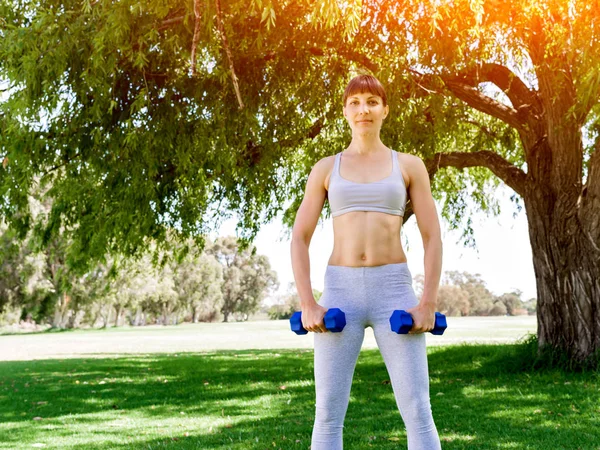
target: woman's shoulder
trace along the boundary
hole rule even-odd
[[[317,161],[313,166],[312,170],[315,170],[325,174],[331,171],[332,168],[334,164],[336,155],[330,155],[322,158]]]
[[[314,164],[314,169],[318,170],[322,178],[324,187],[328,192],[329,188],[329,180],[331,176],[335,162],[335,158],[337,154],[333,154],[322,158]]]
[[[400,152],[401,151],[396,151],[397,154],[400,161],[403,162],[410,164],[417,164],[422,163],[422,159],[418,156],[412,154]]]
[[[423,160],[419,156],[407,153],[403,153],[397,151],[398,159],[400,166],[402,172],[405,177],[406,183],[407,189],[412,181],[427,174]]]

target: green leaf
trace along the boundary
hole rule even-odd
[[[269,15],[270,11],[270,9],[269,7],[265,7],[263,10],[261,19],[261,23],[265,21]]]

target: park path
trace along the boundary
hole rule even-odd
[[[251,321],[247,322],[184,324],[177,326],[167,326],[127,327],[103,330],[79,330],[49,333],[0,335],[0,361],[7,361],[93,357],[114,357],[132,354],[171,353],[186,352],[204,352],[220,350],[271,349],[300,348],[313,349],[313,333],[298,336],[291,332],[287,320],[273,321]],[[529,333],[536,333],[536,316],[518,316],[514,317],[448,317],[448,328],[443,336],[436,336],[426,333],[428,346],[446,345],[461,343],[511,343]],[[366,328],[363,348],[377,348],[376,342],[371,328]]]

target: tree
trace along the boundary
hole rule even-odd
[[[505,307],[506,313],[510,315],[514,315],[515,310],[523,307],[523,303],[520,297],[522,292],[518,291],[517,292],[507,293],[497,297],[496,301],[502,302]]]
[[[301,311],[299,296],[295,293],[288,290],[285,294],[281,295],[278,302],[270,306],[266,312],[271,320],[287,320],[297,311]],[[294,282],[289,284],[295,284]]]
[[[179,263],[173,266],[175,282],[175,289],[179,294],[181,302],[185,304],[187,309],[192,311],[192,320],[195,324],[200,321],[213,321],[222,307],[223,295],[221,291],[221,286],[223,282],[223,268],[214,256],[206,253],[201,253],[198,248],[193,248],[193,243],[188,243],[193,250]],[[207,246],[211,245],[210,240]]]
[[[500,301],[496,301],[492,307],[489,312],[489,315],[494,316],[502,315],[503,316],[507,314],[507,309],[505,305],[505,304]]]
[[[297,292],[296,283],[292,281],[288,285],[287,290],[283,295],[279,296],[279,301],[268,308],[267,313],[271,320],[278,320],[289,319],[296,312],[301,310],[301,306],[300,299]],[[318,303],[323,293],[313,288],[312,292],[316,302]]]
[[[447,283],[457,287],[468,294],[469,314],[474,315],[487,316],[493,307],[493,294],[487,288],[484,281],[481,278],[480,274],[472,274],[465,272],[449,271],[444,273],[444,278],[447,278]]]
[[[237,240],[232,237],[219,238],[206,252],[215,257],[224,266],[223,273],[223,282],[221,290],[223,294],[223,303],[221,311],[224,317],[223,322],[227,322],[230,315],[235,314],[240,320],[247,320],[251,314],[257,311],[270,290],[278,288],[277,276],[275,272],[270,269],[270,265],[267,258],[261,255],[257,255],[255,246],[243,250],[238,247]]]
[[[529,314],[534,314],[536,313],[536,309],[537,299],[535,298],[531,298],[524,302],[524,306]]]
[[[345,3],[292,0],[266,4],[237,1],[221,5],[199,0],[193,4],[99,0],[95,2],[47,0],[0,4],[0,73],[8,99],[0,103],[0,210],[14,228],[24,233],[28,226],[26,195],[36,174],[53,181],[54,213],[50,234],[63,222],[74,236],[72,262],[82,264],[110,250],[130,254],[143,247],[146,235],[164,241],[165,229],[179,227],[181,234],[201,240],[208,221],[224,219],[227,209],[239,213],[243,247],[256,235],[262,221],[269,221],[291,200],[283,218],[291,230],[309,169],[319,158],[343,150],[349,139],[339,100],[349,77],[362,70],[376,74],[387,86],[392,109],[381,138],[389,145],[424,159],[436,198],[443,203],[442,215],[453,228],[463,228],[465,244],[476,245],[466,199],[471,198],[483,212],[499,213],[494,189],[502,182],[514,190],[513,202],[527,212],[537,287],[538,344],[564,350],[575,363],[582,363],[600,350],[600,61],[598,3],[594,0],[516,2],[457,0],[450,2],[353,2]],[[413,214],[409,201],[404,221]]]
[[[5,225],[0,222],[0,314],[5,308],[7,309],[23,303],[25,298],[23,274],[25,268],[27,255],[27,247],[18,241],[13,230],[7,229]]]
[[[468,316],[470,311],[469,297],[469,293],[457,286],[447,285],[440,285],[438,293],[438,310],[442,313],[448,316]]]
[[[121,255],[108,255],[106,264],[99,264],[94,271],[90,274],[90,278],[95,280],[95,287],[89,295],[96,302],[102,302],[108,314],[105,318],[104,327],[108,326],[110,316],[114,311],[114,326],[121,326],[126,318],[127,312],[133,310],[138,310],[142,301],[148,294],[148,286],[155,279],[154,268],[150,263],[148,255],[145,255],[138,259],[134,258],[126,258]],[[135,319],[129,323],[137,324]]]

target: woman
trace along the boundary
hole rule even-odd
[[[343,449],[342,432],[354,371],[367,325],[371,327],[389,373],[397,405],[407,430],[408,450],[435,450],[441,448],[430,405],[425,332],[433,329],[437,294],[441,272],[442,248],[440,229],[435,206],[431,193],[428,173],[421,158],[389,149],[380,141],[380,129],[389,112],[384,88],[374,76],[360,75],[350,81],[343,95],[343,112],[352,130],[352,140],[345,151],[319,160],[312,169],[307,181],[305,193],[294,223],[291,250],[293,271],[301,303],[303,328],[314,333],[314,368],[316,395],[316,415],[313,429],[311,450],[339,450]],[[309,244],[327,196],[330,203],[333,219],[334,247],[326,269],[323,294],[318,305],[313,297],[310,279]],[[421,302],[417,299],[412,287],[412,279],[401,244],[400,234],[406,202],[409,195],[423,240],[425,253],[425,284]],[[414,325],[409,334],[400,335],[391,331],[389,320],[393,310],[404,309],[413,316]],[[325,329],[323,318],[328,308],[339,308],[345,313],[347,324],[341,333],[331,333]]]

